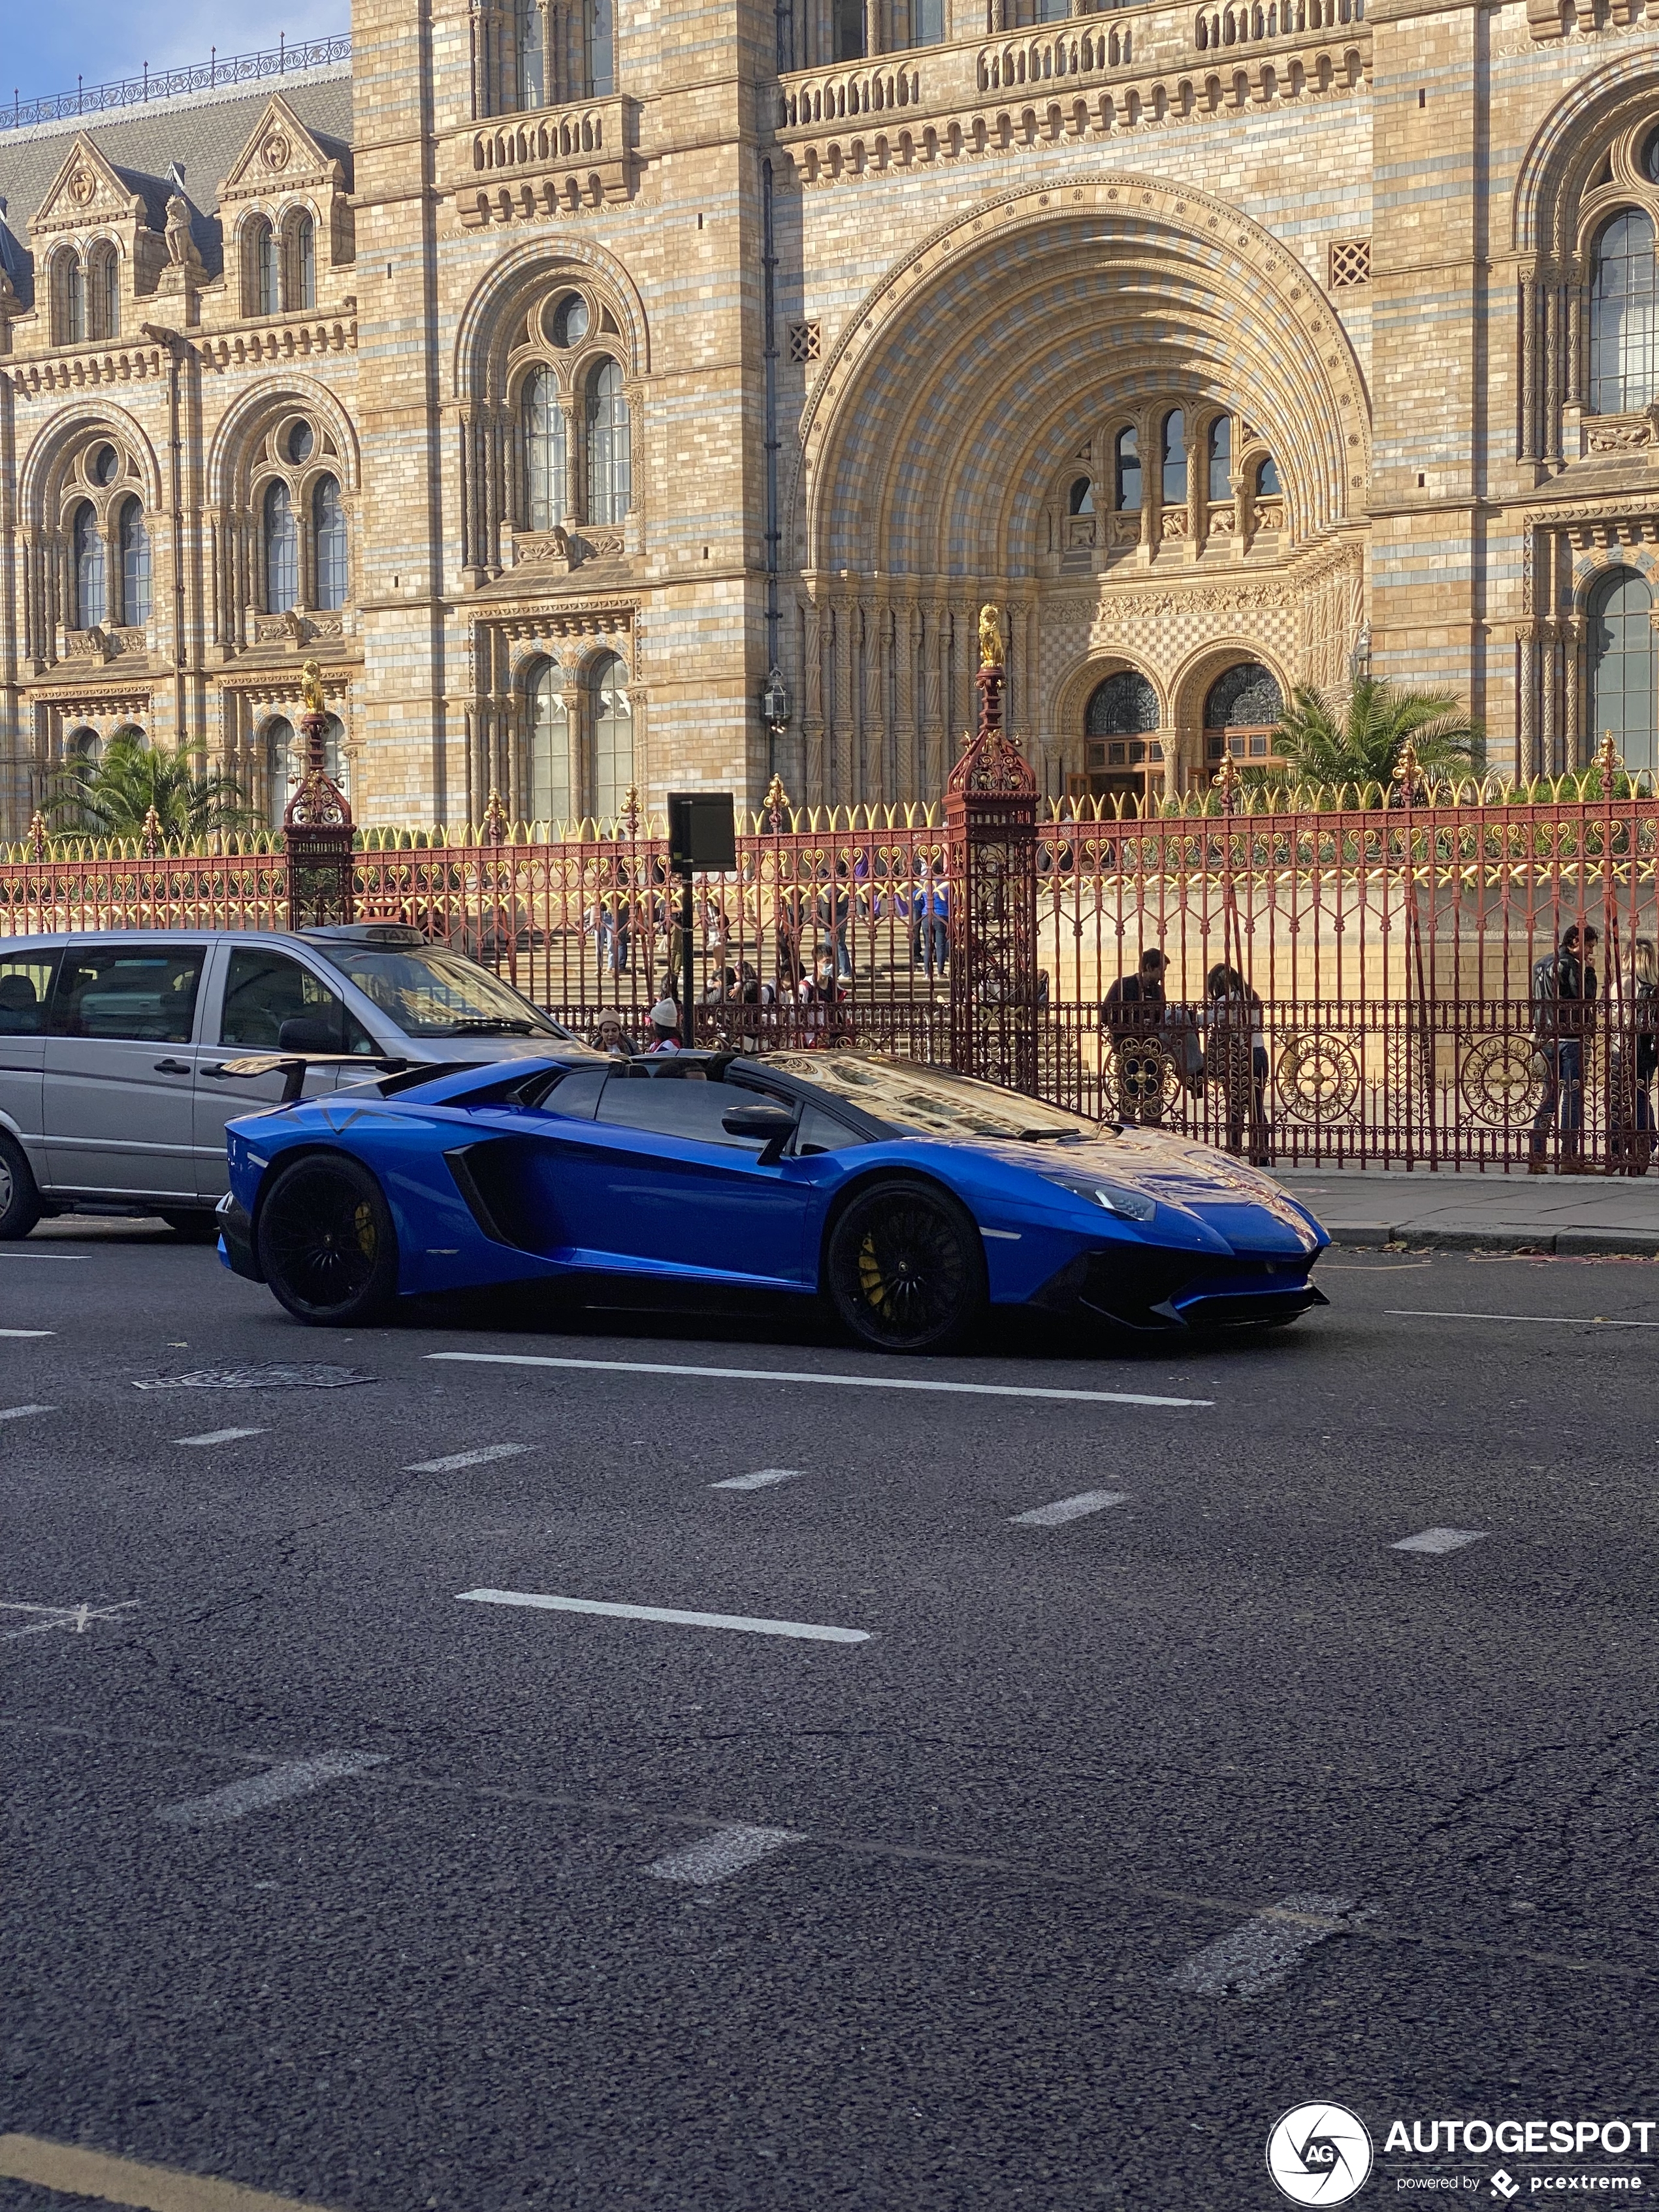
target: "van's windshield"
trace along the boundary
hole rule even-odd
[[[465,957],[441,947],[343,946],[331,944],[327,957],[406,1035],[428,1037],[520,1034],[564,1038],[571,1033],[501,979]]]

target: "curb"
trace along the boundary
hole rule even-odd
[[[1480,1230],[1384,1225],[1377,1223],[1342,1223],[1326,1220],[1322,1224],[1333,1243],[1359,1249],[1379,1249],[1393,1243],[1406,1243],[1417,1249],[1509,1252],[1543,1255],[1622,1255],[1659,1258],[1659,1233],[1644,1231],[1563,1229],[1554,1232],[1501,1224]]]

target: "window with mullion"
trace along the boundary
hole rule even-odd
[[[567,483],[566,417],[561,404],[556,377],[552,370],[544,368],[533,371],[524,386],[521,415],[525,458],[526,527],[537,530],[552,529],[564,523]]]
[[[586,520],[592,524],[621,524],[631,503],[631,465],[629,416],[621,368],[615,361],[605,361],[589,380],[587,402]]]
[[[76,627],[83,630],[103,625],[107,618],[107,577],[105,543],[95,509],[90,501],[83,501],[76,508],[71,528],[75,576]]]
[[[279,478],[268,485],[263,501],[263,541],[265,613],[284,613],[295,605],[299,589],[299,549],[297,524],[288,485]]]
[[[150,546],[141,505],[137,498],[129,498],[121,507],[118,528],[122,581],[122,621],[130,627],[148,624],[152,610]]]
[[[338,481],[333,475],[325,475],[317,481],[313,495],[313,520],[316,584],[316,607],[320,611],[335,611],[344,605],[348,594],[349,569],[346,518]]]
[[[1601,229],[1595,244],[1590,291],[1589,377],[1591,408],[1599,414],[1634,412],[1650,404],[1659,390],[1659,300],[1656,296],[1654,222],[1644,210],[1631,208],[1616,214]]]

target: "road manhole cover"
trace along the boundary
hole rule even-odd
[[[133,1386],[141,1389],[331,1389],[374,1382],[376,1378],[355,1368],[325,1363],[273,1363],[257,1365],[195,1370],[137,1380]]]

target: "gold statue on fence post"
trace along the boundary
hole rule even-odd
[[[994,605],[987,604],[980,610],[978,635],[981,664],[982,667],[1002,667],[1005,658],[1000,611]]]
[[[315,659],[307,659],[301,666],[301,690],[305,711],[308,714],[326,717],[328,712],[324,690],[320,666]]]

